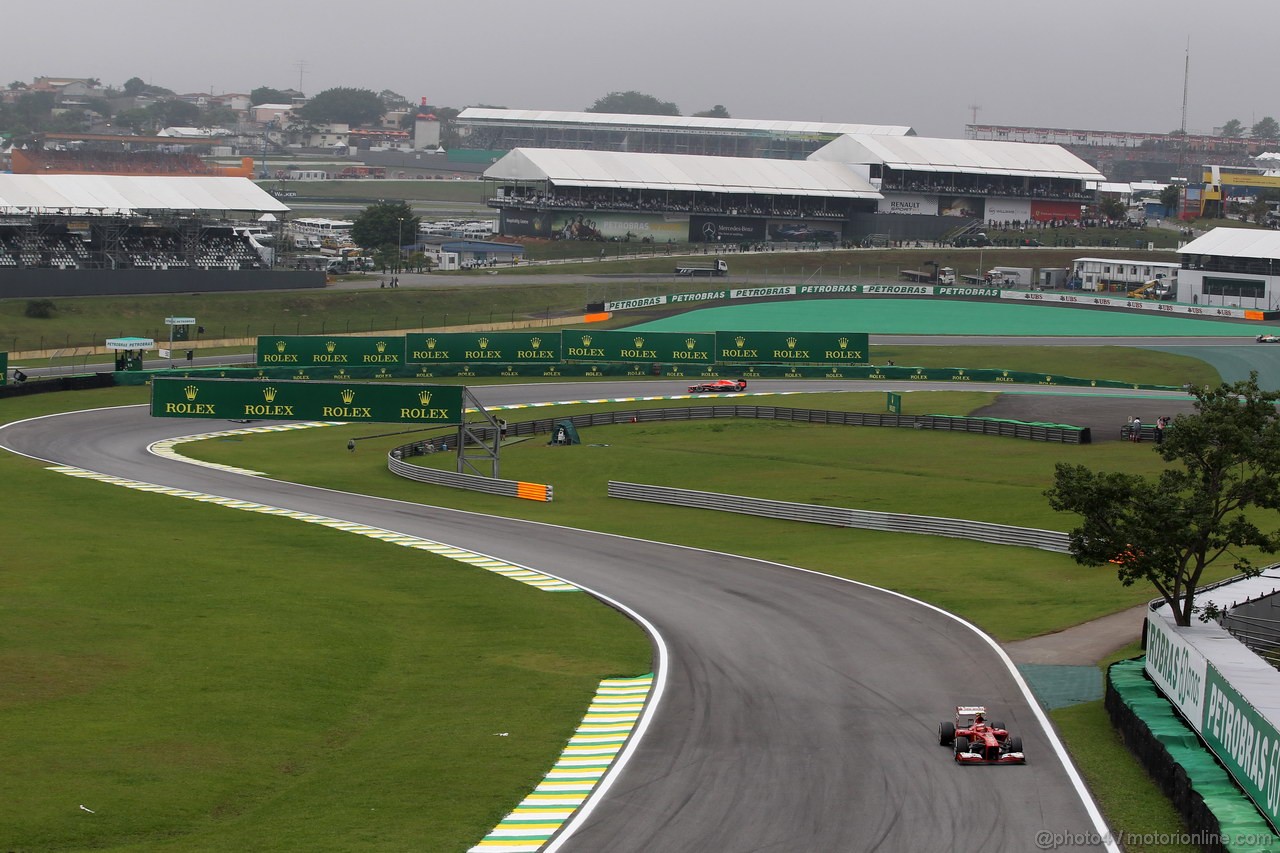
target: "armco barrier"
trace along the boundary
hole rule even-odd
[[[395,451],[388,455],[388,469],[396,475],[419,482],[497,495],[549,502],[553,500],[553,486],[500,479],[440,470],[406,463],[395,455]]]
[[[787,520],[890,532],[944,536],[1004,545],[1014,545],[1061,553],[1069,553],[1069,536],[1061,532],[1001,525],[968,520],[870,511],[785,502],[751,497],[630,483],[609,481],[608,497],[768,517]]]

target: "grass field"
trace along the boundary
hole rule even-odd
[[[0,582],[0,726],[25,736],[0,742],[6,772],[0,792],[22,818],[0,822],[3,849],[202,850],[462,850],[481,836],[546,770],[600,678],[648,671],[649,645],[633,624],[584,596],[547,594],[416,552],[300,524],[55,476],[29,460],[4,456],[0,468],[12,496],[5,507],[11,558]],[[1119,587],[1111,572],[1077,567],[1066,557],[936,538],[821,529],[635,504],[620,514],[599,499],[601,478],[657,481],[816,502],[969,517],[1063,527],[1038,497],[1046,467],[1064,456],[1098,466],[1150,471],[1155,454],[1126,445],[1038,448],[1009,440],[735,421],[592,429],[584,447],[552,448],[533,440],[504,448],[503,473],[556,484],[556,504],[542,505],[427,487],[388,477],[382,460],[393,439],[363,440],[356,454],[341,449],[358,430],[340,427],[184,445],[183,452],[257,468],[281,477],[474,509],[702,544],[818,568],[911,592],[969,617],[1008,640],[1145,601],[1149,591]],[[1168,830],[1159,795],[1138,789],[1104,763],[1097,788],[1104,801],[1129,801],[1125,826]],[[6,400],[6,421],[45,411],[142,401],[146,389],[130,388]],[[987,394],[906,395],[909,411],[966,411],[987,401]],[[954,589],[955,567],[997,583],[1008,595],[997,609]],[[878,411],[883,394],[806,396],[812,406]],[[1118,767],[1134,766],[1121,746],[1096,746],[1084,729],[1077,737]],[[75,536],[47,536],[48,518],[71,517]]]

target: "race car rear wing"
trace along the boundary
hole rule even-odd
[[[956,706],[956,716],[972,716],[978,714],[983,714],[985,717],[986,711],[985,706]]]

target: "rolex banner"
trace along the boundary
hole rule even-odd
[[[406,356],[408,364],[476,363],[531,364],[558,364],[561,360],[561,337],[558,331],[541,333],[526,332],[516,333],[467,332],[455,333],[411,333],[406,336]]]
[[[401,336],[259,336],[257,340],[257,365],[262,366],[290,366],[333,365],[349,367],[404,364],[405,338]]]
[[[851,364],[869,364],[868,333],[806,332],[716,332],[715,361],[725,363],[797,364]]]
[[[151,416],[226,419],[326,420],[349,422],[455,424],[462,422],[464,386],[385,384],[368,384],[352,382],[284,381],[172,378],[155,377],[152,384]]]
[[[613,331],[583,331],[567,330],[562,333],[563,354],[566,362],[594,361],[601,362],[646,362],[707,364],[715,361],[715,333],[635,332]]]

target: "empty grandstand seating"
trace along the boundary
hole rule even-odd
[[[174,269],[237,270],[263,269],[267,266],[246,236],[234,234],[230,228],[204,229],[185,243],[178,231],[166,228],[127,228],[109,243],[95,232],[95,238],[88,239],[80,233],[55,227],[0,227],[0,268],[109,269],[167,270]]]

